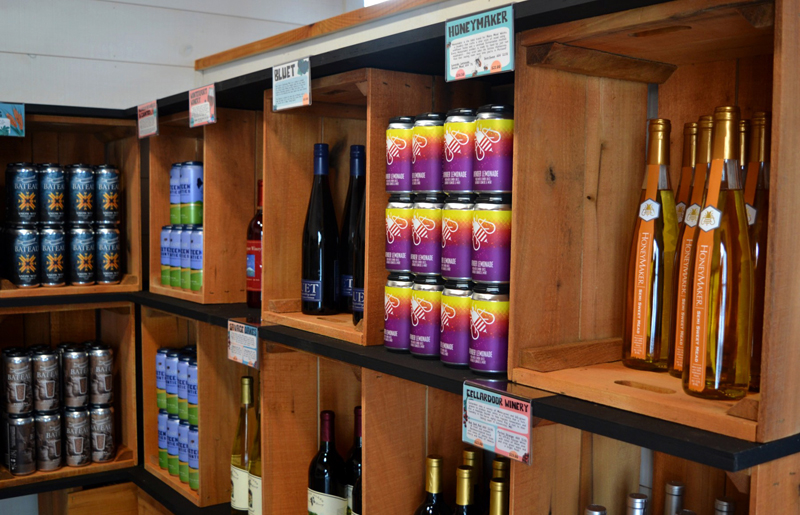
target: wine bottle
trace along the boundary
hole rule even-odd
[[[344,461],[336,450],[334,421],[335,416],[333,411],[322,411],[320,415],[320,447],[318,452],[311,461],[309,469],[308,494],[308,515],[340,515],[347,512],[346,470]]]
[[[361,406],[357,406],[354,411],[355,424],[354,427],[354,442],[352,447],[349,452],[345,465],[346,471],[346,495],[348,502],[348,515],[352,512],[353,506],[353,493],[356,482],[360,479],[362,471],[362,465],[361,461],[362,451],[362,411]]]
[[[770,122],[767,113],[755,112],[751,124],[752,131],[750,139],[748,156],[750,161],[747,165],[747,173],[745,181],[745,205],[749,225],[751,249],[754,262],[754,299],[752,341],[750,390],[759,392],[760,386],[762,341],[764,324],[764,302],[766,275],[769,209],[769,188]]]
[[[475,504],[474,497],[475,472],[472,466],[461,465],[457,469],[456,498],[456,507],[454,515],[477,515],[477,504]]]
[[[632,493],[628,495],[626,507],[627,505],[626,515],[646,515],[647,511],[647,505],[648,499],[647,495],[638,493]]]
[[[353,490],[353,500],[352,515],[363,515],[362,500],[362,479],[360,476],[357,480]]]
[[[713,124],[713,115],[700,116],[698,124],[698,139],[693,183],[690,199],[690,204],[685,213],[684,222],[679,232],[673,288],[674,296],[673,322],[670,328],[669,373],[675,377],[682,377],[686,355],[685,348],[686,329],[688,325],[689,317],[691,293],[690,287],[692,270],[690,266],[693,246],[697,231],[697,225],[704,198],[704,191],[711,159],[711,151]]]
[[[730,515],[735,513],[736,509],[736,504],[734,500],[730,498],[726,497],[722,497],[715,499],[714,507],[715,511],[715,515]]]
[[[493,479],[504,479],[508,480],[510,477],[510,459],[506,457],[502,456],[497,456],[493,462]]]
[[[586,507],[584,515],[607,515],[607,511],[605,507],[600,505],[592,504]]]
[[[695,170],[698,130],[698,123],[694,122],[689,122],[684,125],[683,138],[683,150],[681,174],[675,196],[676,208],[676,212],[679,228],[683,225],[686,208],[688,207],[693,185],[693,178]]]
[[[473,484],[473,503],[481,508],[484,496],[481,495],[481,486],[483,485],[482,476],[483,465],[482,460],[482,451],[474,448],[465,448],[462,452],[462,464],[473,468],[473,472],[471,476]]]
[[[257,212],[248,224],[247,235],[246,264],[246,301],[249,308],[261,309],[262,291],[261,287],[262,275],[262,246],[263,224],[262,220],[263,200],[263,180],[258,180],[258,199]]]
[[[495,478],[490,481],[490,498],[488,515],[508,515],[509,511],[508,506],[508,479]]]
[[[688,359],[682,375],[683,388],[689,395],[715,399],[740,399],[747,393],[750,377],[750,354],[752,343],[753,280],[754,274],[742,186],[737,158],[737,128],[739,109],[733,105],[715,109],[712,158],[703,210],[700,214],[697,237],[692,253],[692,295],[687,337]]]
[[[361,205],[357,234],[355,240],[355,248],[353,266],[354,279],[352,297],[353,324],[356,325],[363,319],[364,313],[365,262],[366,244],[366,201],[364,200]]]
[[[249,489],[248,502],[249,504],[248,515],[261,515],[263,498],[262,489],[261,437],[260,431],[261,413],[256,418],[255,433],[254,440],[249,455],[248,471],[249,481]]]
[[[231,458],[231,513],[237,515],[247,514],[249,504],[248,499],[249,485],[248,471],[249,459],[249,453],[255,433],[255,407],[253,395],[253,377],[244,375],[241,379],[241,400],[240,411],[233,446]]]
[[[674,259],[677,244],[678,226],[675,205],[668,174],[670,123],[667,119],[653,119],[649,121],[647,167],[636,220],[631,248],[628,275],[627,297],[623,330],[623,364],[631,368],[655,371],[667,371],[668,363]]]
[[[750,133],[750,127],[751,123],[750,120],[744,119],[740,119],[738,127],[739,134],[738,143],[738,150],[737,157],[739,165],[743,172],[748,162],[749,154],[749,148],[748,144]]]
[[[696,512],[693,511],[688,509],[683,509],[677,514],[680,515],[696,515]]]
[[[677,481],[668,481],[665,486],[664,515],[674,515],[681,511],[683,507],[683,499],[685,487],[684,483]]]
[[[340,287],[339,308],[341,312],[351,313],[353,309],[353,296],[354,256],[361,204],[364,198],[366,162],[365,147],[361,145],[352,145],[350,149],[350,179],[346,197],[340,239],[340,253],[339,258],[340,268]]]
[[[330,315],[338,313],[339,238],[337,222],[330,189],[328,173],[328,163],[329,153],[327,144],[314,144],[314,178],[303,232],[302,253],[302,290],[301,295],[302,313],[310,315]]]
[[[441,485],[441,478],[443,458],[437,455],[429,455],[426,460],[426,498],[415,511],[415,515],[451,515],[453,512],[445,502],[443,496]]]

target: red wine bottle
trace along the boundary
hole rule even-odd
[[[314,144],[314,178],[304,227],[302,247],[302,288],[301,295],[302,313],[312,315],[330,315],[338,313],[339,238],[337,221],[331,194],[328,173],[328,164],[329,152],[327,144]]]
[[[352,302],[353,322],[355,326],[363,319],[364,313],[364,296],[365,274],[366,230],[366,201],[364,200],[361,204],[357,235],[355,239],[355,248],[353,266],[353,292]]]
[[[347,508],[346,489],[346,471],[344,461],[336,450],[334,430],[334,422],[335,416],[333,411],[323,411],[320,415],[320,447],[318,452],[312,460],[309,469],[308,496],[308,515],[325,515],[339,513],[346,513]]]
[[[442,456],[433,455],[429,455],[426,460],[426,497],[422,504],[415,510],[415,515],[453,515],[453,510],[444,502],[441,484],[441,477],[443,461]]]
[[[362,468],[362,409],[360,405],[354,409],[355,418],[354,437],[354,442],[352,447],[349,452],[345,465],[346,469],[346,485],[348,504],[348,514],[352,512],[354,504],[354,489],[357,482],[361,478]]]
[[[362,479],[360,476],[356,483],[353,492],[353,506],[351,512],[352,515],[363,515],[362,500]]]
[[[262,244],[263,224],[262,220],[263,200],[263,180],[258,180],[258,205],[256,213],[249,223],[247,231],[246,294],[246,301],[249,308],[253,308],[260,309],[262,302],[262,290],[261,286],[262,276]]]
[[[340,292],[339,305],[340,311],[349,313],[353,312],[353,279],[354,273],[353,269],[355,246],[355,241],[357,236],[360,207],[363,201],[365,189],[366,153],[364,145],[352,145],[350,149],[350,179],[345,204],[340,241]]]

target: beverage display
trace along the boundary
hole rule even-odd
[[[190,266],[191,270],[190,287],[191,291],[201,291],[203,282],[203,230],[202,226],[195,226],[192,232],[192,236],[190,242]]]
[[[475,158],[473,162],[473,185],[475,193],[508,193],[512,190],[514,117],[513,106],[491,104],[482,106],[477,110],[475,140]]]
[[[38,209],[40,202],[39,184],[36,167],[30,163],[11,163],[6,166],[5,177],[6,205],[6,222],[11,224],[32,225],[38,221]]]
[[[61,381],[58,354],[47,347],[32,353],[33,389],[33,411],[42,412],[59,409],[61,396],[60,389]]]
[[[241,380],[241,399],[240,410],[231,455],[231,505],[232,513],[247,513],[249,506],[249,482],[248,469],[250,457],[249,453],[255,437],[256,423],[255,405],[253,391],[253,377],[244,375]]]
[[[417,194],[413,205],[412,222],[411,273],[418,274],[437,275],[441,272],[442,238],[442,209],[444,205],[444,195],[440,193]]]
[[[475,372],[491,374],[505,373],[507,369],[509,322],[509,288],[506,284],[496,285],[478,283],[474,287],[470,308],[470,327],[469,366]]]
[[[408,352],[410,348],[411,316],[413,276],[407,273],[394,272],[389,274],[385,288],[384,295],[385,320],[384,325],[384,346],[391,351]]]
[[[409,193],[413,190],[411,186],[412,164],[412,135],[415,118],[407,116],[391,117],[386,133],[386,191],[390,193]]]
[[[409,194],[392,194],[385,210],[386,239],[385,260],[386,269],[391,272],[411,272],[411,259],[413,203]]]
[[[67,407],[64,412],[64,431],[66,439],[66,465],[72,467],[80,467],[88,465],[91,461],[91,416],[88,408],[84,406],[77,406],[75,407]]]
[[[120,231],[117,226],[109,224],[102,224],[97,226],[96,235],[96,246],[98,263],[96,277],[97,284],[117,284],[121,282],[122,275],[121,266],[121,246]]]
[[[187,161],[181,164],[180,173],[180,221],[177,223],[184,224],[199,225],[203,224],[203,179],[204,175],[203,168],[203,163],[198,161]]]
[[[472,515],[476,512],[477,506],[474,501],[474,483],[475,483],[473,467],[462,465],[457,468],[456,496],[455,509],[454,515]]]
[[[448,111],[446,117],[444,125],[444,159],[442,163],[442,180],[443,190],[448,193],[471,193],[473,189],[473,167],[476,125],[476,110],[467,108],[459,108]]]
[[[44,287],[57,287],[66,285],[65,255],[66,249],[65,233],[62,226],[58,225],[45,225],[39,232],[39,239],[41,255],[39,261],[41,268],[41,285]]]
[[[449,280],[453,279],[470,280],[472,276],[472,246],[473,210],[474,206],[472,196],[468,194],[450,195],[443,206],[441,226],[442,230],[441,241],[441,273],[444,278]]]
[[[412,147],[411,160],[412,166],[411,185],[413,192],[439,192],[443,191],[442,169],[444,142],[444,123],[446,116],[442,113],[431,113],[422,113],[416,117],[412,131]]]
[[[263,499],[262,480],[261,440],[260,423],[260,416],[256,420],[255,438],[250,451],[250,458],[248,466],[248,515],[261,515]]]
[[[67,167],[67,191],[68,221],[74,224],[91,224],[94,220],[94,215],[96,200],[96,187],[94,175],[94,169],[92,166],[83,164],[75,164]]]
[[[263,181],[259,179],[257,188],[258,201],[256,213],[250,221],[247,230],[246,257],[246,301],[249,308],[260,309],[262,300],[262,290],[261,286],[262,278],[262,246],[263,224]],[[191,282],[189,279],[185,288],[190,290]]]
[[[647,511],[648,498],[647,495],[636,493],[630,493],[627,499],[626,508],[626,515],[646,515]]]
[[[409,342],[411,354],[417,357],[428,358],[438,358],[440,350],[441,316],[441,298],[444,287],[444,281],[440,276],[430,275],[418,275],[415,279],[411,295],[411,311],[410,315],[411,323]]]
[[[164,470],[168,470],[168,437],[167,433],[168,429],[168,423],[169,415],[166,409],[160,409],[158,415],[158,446],[159,452],[158,457],[159,467]]]
[[[416,510],[414,515],[451,515],[453,512],[445,502],[442,490],[442,475],[443,457],[435,455],[429,455],[426,459],[426,474],[425,489],[426,495],[424,500]]]
[[[39,221],[45,224],[63,224],[66,220],[66,215],[64,207],[66,188],[66,181],[64,169],[60,165],[51,163],[39,165],[38,170],[39,193],[40,197],[39,206]],[[5,184],[10,184],[7,179]]]
[[[510,195],[501,195],[494,194],[479,196],[474,205],[473,219],[471,270],[472,280],[477,282],[494,283],[508,283],[510,279],[510,267],[511,219],[512,215]]]
[[[50,412],[37,412],[34,418],[37,444],[36,447],[36,468],[40,471],[50,471],[60,469],[62,465],[63,456],[62,449],[63,440],[62,435],[62,427],[61,414],[57,411]]]
[[[72,285],[90,285],[95,284],[96,250],[96,243],[93,229],[88,225],[73,225],[69,231],[69,280]]]
[[[120,172],[116,167],[109,165],[101,165],[95,168],[95,188],[97,197],[95,221],[98,223],[117,224],[121,221],[121,215],[120,211],[121,203],[121,181]]]
[[[360,480],[362,473],[362,446],[363,442],[362,435],[362,410],[361,406],[357,406],[354,410],[354,442],[348,454],[345,464],[345,468],[346,476],[345,481],[348,512],[352,512],[354,503],[353,494],[356,483]]]
[[[179,434],[180,420],[177,414],[169,414],[168,417],[167,434],[168,456],[168,471],[171,476],[179,476]]]
[[[336,450],[335,442],[334,411],[322,411],[320,415],[320,447],[318,452],[311,461],[309,468],[308,481],[308,515],[323,515],[347,513],[347,475],[344,461]]]
[[[648,124],[647,166],[633,234],[628,273],[627,295],[623,331],[623,364],[628,367],[654,371],[666,371],[668,365],[670,324],[671,320],[674,258],[677,245],[678,225],[674,199],[669,180],[669,151],[670,121],[665,119],[651,119]]]
[[[353,324],[357,326],[364,316],[365,290],[365,272],[366,250],[367,241],[366,234],[366,202],[364,201],[361,206],[360,215],[358,221],[358,228],[354,244],[354,252],[352,270],[353,270],[352,299]]]
[[[181,224],[181,186],[180,177],[182,163],[173,163],[170,170],[169,180],[170,218],[170,225],[176,225]]]
[[[469,365],[470,331],[471,322],[472,284],[465,280],[449,280],[445,282],[441,298],[440,349],[440,358],[443,364],[451,366],[465,367]]]
[[[347,313],[353,313],[353,292],[354,264],[356,257],[356,242],[358,238],[359,222],[365,200],[366,172],[366,154],[364,145],[352,145],[350,149],[350,179],[346,196],[340,236],[339,255],[340,278],[339,295],[339,311]],[[363,253],[362,255],[362,271],[363,269]]]
[[[114,364],[113,351],[110,347],[99,342],[91,346],[89,353],[90,404],[97,405],[104,405],[109,404],[114,400],[113,389],[113,368]]]
[[[179,480],[183,483],[188,484],[189,480],[188,463],[188,447],[189,431],[190,425],[187,420],[181,420],[178,429],[178,447],[179,455],[178,453],[179,465]]]
[[[113,416],[114,410],[109,404],[92,405],[90,410],[91,422],[92,458],[92,463],[106,463],[114,460],[116,453]]]
[[[683,499],[685,488],[685,484],[678,481],[668,481],[665,486],[664,514],[676,514],[682,510],[683,506]]]
[[[6,439],[9,472],[15,476],[21,476],[28,475],[36,471],[37,464],[36,459],[36,437],[34,419],[30,414],[23,414],[9,413],[6,418],[4,432]]]

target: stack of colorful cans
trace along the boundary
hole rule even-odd
[[[196,346],[187,346],[181,349],[169,348],[160,348],[156,354],[156,380],[158,420],[159,465],[163,469],[168,470],[170,475],[178,476],[180,481],[188,484],[194,491],[199,489],[198,375]]]
[[[119,169],[109,165],[94,166],[79,164],[68,166],[66,170],[58,164],[11,163],[5,170],[6,190],[6,217],[4,229],[3,271],[6,278],[19,288],[43,287],[57,287],[67,285],[118,284],[122,276],[122,247],[120,235],[121,208],[121,183]]]
[[[58,470],[64,463],[71,468],[112,461],[116,456],[113,415],[113,353],[109,347],[99,342],[89,342],[82,344],[63,343],[54,350],[45,345],[36,345],[28,348],[8,347],[2,351],[2,376],[5,395],[3,406],[2,441],[4,451],[2,464],[14,475],[26,475],[38,471]]]
[[[385,290],[385,321],[384,342],[388,350],[409,352],[416,357],[437,358],[449,366],[467,366],[480,373],[505,373],[507,369],[511,223],[511,197],[513,158],[513,107],[493,104],[476,109],[460,108],[446,113],[425,113],[414,118],[405,116],[391,119],[387,131],[387,150],[386,187],[391,196],[386,211],[386,268],[390,272]]]
[[[198,291],[202,290],[203,259],[203,164],[197,161],[189,161],[182,163],[174,163],[170,171],[170,225],[163,226],[161,232],[161,285],[191,291]]]

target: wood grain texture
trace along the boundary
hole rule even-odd
[[[462,450],[467,446],[461,441],[463,412],[462,396],[429,387],[427,395],[427,453],[443,456],[442,490],[448,503],[456,497],[456,470],[463,462]]]
[[[363,334],[357,331],[352,322],[352,315],[347,313],[327,316],[320,316],[306,315],[300,312],[276,313],[269,311],[262,311],[262,323],[274,323],[319,334],[360,345],[364,345]]]
[[[686,485],[684,493],[684,508],[693,510],[700,515],[714,515],[713,505],[715,498],[730,494],[726,490],[726,476],[724,471],[659,452],[654,452],[653,464],[654,468],[653,483],[653,491],[654,515],[663,515],[665,488],[667,481],[680,481]],[[737,515],[746,514],[746,506],[737,506],[737,508],[744,508],[744,511],[737,509]]]
[[[622,352],[622,341],[619,337],[600,340],[579,342],[571,344],[557,345],[546,347],[535,347],[524,350],[521,356],[520,366],[539,372],[545,372],[609,362],[618,361]]]
[[[631,444],[598,435],[592,435],[592,502],[606,507],[610,513],[624,513],[626,509],[626,499],[629,493],[639,491],[641,448]]]
[[[336,448],[345,461],[354,442],[354,410],[356,406],[361,406],[362,399],[361,376],[362,368],[341,362],[320,357],[318,363],[319,371],[318,402],[320,411],[331,410],[335,413]]]
[[[138,510],[139,515],[173,515],[170,511],[165,508],[157,501],[141,489],[138,490]]]
[[[138,515],[138,487],[132,483],[121,484],[83,490],[68,494],[68,502],[67,513],[77,515],[82,514],[101,513],[111,515]]]
[[[800,455],[797,454],[757,466],[753,470],[751,480],[751,489],[750,512],[755,515],[768,514],[794,514],[800,512],[800,497],[798,493],[800,489]]]
[[[6,488],[10,488],[42,482],[90,474],[100,473],[110,471],[133,467],[136,465],[135,454],[132,450],[120,444],[117,449],[117,455],[113,461],[106,463],[94,463],[80,468],[68,467],[62,467],[60,470],[45,472],[38,471],[32,474],[25,476],[14,476],[5,468],[0,468],[0,490]]]

